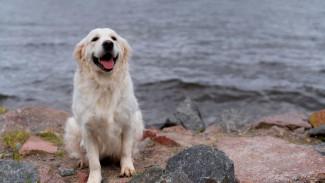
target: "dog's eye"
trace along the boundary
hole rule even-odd
[[[117,40],[115,36],[110,37],[115,41]]]
[[[95,37],[90,41],[94,42],[98,40],[99,38],[100,37]]]

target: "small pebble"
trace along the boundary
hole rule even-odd
[[[61,167],[62,168],[57,169],[59,170],[59,173],[62,177],[74,175],[75,174],[75,170],[74,169],[70,169]]]

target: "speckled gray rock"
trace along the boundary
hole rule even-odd
[[[144,172],[138,175],[133,176],[129,183],[153,183],[158,182],[158,181],[163,174],[165,170],[159,167],[152,167],[147,169]]]
[[[61,167],[57,170],[59,170],[59,173],[62,177],[74,175],[75,174],[75,170],[74,169],[70,169]]]
[[[181,171],[176,171],[174,172],[170,172],[167,174],[162,175],[158,181],[155,182],[157,183],[193,183],[193,182],[189,180],[189,179],[185,173]]]
[[[313,128],[307,131],[307,134],[311,136],[325,136],[325,125],[322,125],[316,128]]]
[[[159,167],[153,167],[146,169],[144,172],[138,175],[133,176],[129,183],[192,183],[188,178],[186,174],[180,171],[170,172],[169,174],[165,174],[163,169]]]
[[[314,146],[314,148],[315,150],[322,155],[325,156],[325,142],[322,143]]]
[[[27,162],[21,162],[19,163],[15,161],[1,160],[0,161],[0,182],[3,183],[25,183],[27,182],[36,183],[40,180],[39,175],[37,171],[37,166],[31,163]]]
[[[203,177],[204,178],[208,178],[215,179],[220,182],[227,183],[234,183],[235,181],[234,166],[233,161],[228,158],[225,153],[215,148],[204,145],[197,145],[186,149],[169,159],[166,166],[166,174],[170,174],[168,173],[178,171],[184,172],[191,181],[196,183],[201,181]]]
[[[196,133],[201,132],[205,130],[205,125],[198,107],[196,105],[190,98],[186,98],[182,103],[180,103],[176,110],[166,121],[166,122],[162,128],[172,126],[178,125],[182,125],[183,127],[192,131]]]

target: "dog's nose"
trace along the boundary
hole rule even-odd
[[[109,40],[105,40],[107,41],[104,41],[102,45],[105,50],[112,50],[112,49],[114,45],[115,44],[111,41]]]

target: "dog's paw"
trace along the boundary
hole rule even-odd
[[[125,176],[130,177],[135,174],[135,170],[133,166],[134,165],[130,166],[122,167],[121,171],[120,176]]]
[[[101,176],[101,172],[99,171],[90,171],[89,177],[87,183],[101,183],[102,178]]]

